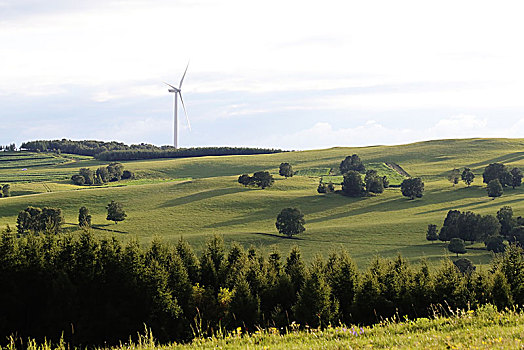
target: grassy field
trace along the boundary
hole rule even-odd
[[[374,254],[389,257],[400,253],[413,261],[424,257],[430,261],[439,259],[447,253],[443,243],[428,243],[425,239],[427,224],[441,225],[447,211],[451,209],[470,210],[483,214],[494,214],[503,204],[512,206],[516,215],[524,215],[524,189],[507,189],[503,197],[493,200],[487,198],[481,175],[484,167],[493,161],[524,168],[524,139],[471,139],[467,140],[442,140],[395,146],[381,146],[358,148],[341,148],[263,155],[210,157],[124,162],[125,168],[136,172],[138,181],[91,188],[75,186],[61,176],[71,177],[81,167],[96,167],[106,164],[86,157],[31,167],[25,162],[35,158],[22,159],[19,166],[0,170],[0,184],[11,176],[17,181],[10,182],[14,197],[0,199],[0,225],[15,225],[17,213],[28,205],[62,207],[69,230],[77,230],[78,207],[88,206],[100,234],[112,234],[124,240],[136,237],[145,244],[157,235],[168,241],[177,241],[181,235],[198,249],[212,233],[222,234],[227,242],[235,241],[268,249],[276,244],[284,253],[294,245],[299,245],[307,259],[318,253],[325,254],[334,247],[344,247],[363,268]],[[346,156],[358,154],[369,168],[378,167],[380,171],[393,172],[383,164],[389,162],[398,164],[413,176],[423,177],[426,190],[423,198],[412,201],[403,198],[398,188],[389,188],[381,195],[355,199],[336,194],[320,195],[316,191],[320,177],[329,174]],[[306,215],[306,231],[295,239],[282,238],[276,230],[274,223],[279,210],[289,206],[299,207]],[[237,183],[238,174],[268,169],[276,178],[274,186],[265,190],[243,187]],[[453,187],[445,178],[452,168],[471,167],[477,177],[470,189],[462,184]],[[105,207],[111,200],[122,201],[128,215],[126,220],[116,225],[105,220]],[[477,244],[464,255],[476,263],[486,263],[491,256]],[[289,162],[299,174],[287,179],[277,176],[280,162]],[[41,175],[43,180],[28,181],[17,171],[24,166],[30,174]]]
[[[388,349],[495,349],[522,348],[524,344],[524,315],[513,311],[499,312],[492,306],[487,305],[475,311],[460,311],[448,317],[422,318],[415,320],[402,320],[384,321],[372,327],[346,326],[330,327],[323,330],[313,329],[306,331],[301,331],[294,327],[283,331],[275,329],[260,330],[248,335],[242,334],[242,330],[209,339],[196,339],[192,344],[180,345],[155,346],[150,336],[142,338],[142,343],[130,347],[137,350],[145,348],[152,349],[259,349]]]
[[[108,349],[121,350],[232,349],[401,349],[519,349],[524,347],[524,314],[509,310],[498,312],[492,305],[486,305],[475,311],[458,311],[446,316],[437,316],[431,319],[421,318],[414,320],[389,320],[370,327],[350,326],[339,326],[322,329],[300,329],[299,325],[292,324],[288,329],[264,328],[248,334],[240,328],[233,332],[209,338],[196,338],[191,344],[174,344],[160,345],[155,342],[154,335],[147,331],[135,342]],[[45,350],[52,349],[63,350],[71,348],[66,344],[39,344],[29,340],[28,347],[35,350]],[[13,342],[5,349],[15,349],[15,343]]]

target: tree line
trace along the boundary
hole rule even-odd
[[[13,152],[17,150],[15,142],[11,144],[7,145],[0,145],[0,151],[9,151]]]
[[[187,341],[196,334],[206,336],[218,331],[239,328],[254,332],[256,326],[286,327],[293,321],[314,327],[337,323],[369,324],[391,316],[426,317],[433,314],[435,306],[441,305],[447,309],[474,308],[486,303],[492,303],[500,308],[524,305],[524,291],[521,282],[524,277],[524,260],[521,249],[513,246],[492,262],[490,269],[479,271],[472,269],[463,272],[448,259],[431,271],[426,261],[413,266],[400,256],[394,259],[375,258],[365,270],[360,271],[347,252],[343,250],[331,253],[327,259],[318,256],[310,263],[305,262],[299,249],[295,247],[285,256],[275,249],[266,255],[252,247],[247,250],[234,243],[228,250],[219,236],[210,237],[199,257],[184,239],[173,245],[155,239],[146,249],[133,240],[124,244],[115,239],[100,239],[87,231],[75,237],[68,235],[29,235],[19,239],[6,229],[0,236],[0,334],[3,340],[15,333],[22,339],[29,337],[57,341],[63,335],[65,341],[75,346],[110,345],[125,341],[142,330],[145,323],[160,341]]]
[[[95,171],[88,168],[79,168],[79,174],[72,175],[71,179],[73,183],[80,186],[85,185],[102,185],[108,182],[112,182],[117,181],[124,179],[133,179],[135,176],[133,172],[124,169],[124,165],[117,162],[113,162],[106,166],[100,167]]]
[[[462,254],[466,253],[466,247],[464,242],[468,241],[472,244],[475,242],[483,242],[488,250],[496,253],[503,252],[506,248],[504,240],[524,247],[524,217],[514,217],[513,209],[509,206],[503,206],[497,211],[496,216],[490,215],[481,215],[468,211],[462,212],[458,210],[449,210],[440,231],[435,224],[429,224],[426,236],[427,241],[434,241],[438,240],[451,243],[450,251],[458,254]]]
[[[514,189],[521,186],[524,175],[518,167],[509,168],[505,165],[501,163],[492,163],[485,167],[482,175],[483,181],[487,186],[486,189],[488,196],[494,199],[503,195],[505,187],[511,187]],[[474,182],[475,176],[470,168],[465,167],[462,172],[458,169],[453,169],[448,176],[448,180],[455,186],[461,180],[469,187]]]
[[[21,146],[22,149],[38,152],[57,152],[93,156],[99,160],[108,161],[119,161],[149,159],[190,157],[211,156],[234,155],[243,155],[277,153],[284,152],[280,149],[238,147],[202,147],[177,149],[172,146],[157,146],[145,143],[128,145],[114,141],[108,142],[91,140],[77,141],[64,139],[60,140],[42,140],[25,142]]]
[[[42,208],[30,206],[20,211],[17,217],[17,236],[21,237],[29,235],[56,234],[61,233],[62,227],[65,222],[61,208],[46,207]],[[127,216],[121,202],[112,201],[106,206],[107,214],[106,220],[117,223],[124,220]],[[88,229],[92,226],[91,217],[88,207],[83,206],[79,209],[78,226],[84,229]]]

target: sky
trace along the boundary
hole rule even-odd
[[[248,146],[293,149],[314,149],[338,146],[360,146],[384,144],[399,144],[432,139],[482,137],[524,137],[524,58],[522,6],[518,1],[419,1],[347,1],[269,0],[258,2],[239,0],[89,0],[0,0],[0,145],[39,139],[90,139],[164,145],[173,143],[173,97],[162,82],[178,85],[188,61],[190,65],[181,90],[191,124],[191,131],[179,109],[179,143],[181,147],[216,146]]]

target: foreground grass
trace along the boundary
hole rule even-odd
[[[192,344],[178,345],[156,346],[150,337],[141,338],[141,344],[123,346],[118,349],[226,349],[360,349],[368,348],[383,349],[513,349],[524,347],[524,313],[510,310],[499,312],[491,305],[486,305],[475,311],[458,311],[449,317],[439,316],[432,319],[422,318],[415,320],[401,320],[385,321],[371,327],[348,326],[330,327],[323,329],[298,330],[298,325],[293,325],[287,330],[270,329],[257,331],[253,334],[243,334],[241,329],[225,336],[195,339]]]
[[[327,327],[326,329],[304,329],[298,325],[293,324],[286,329],[270,328],[247,334],[240,328],[233,332],[208,338],[201,337],[188,344],[173,344],[161,345],[156,343],[152,334],[146,331],[145,335],[139,335],[138,341],[112,348],[112,350],[132,350],[219,349],[371,349],[515,349],[524,347],[524,313],[511,310],[499,312],[492,305],[486,305],[475,311],[459,311],[447,316],[438,316],[432,319],[424,318],[413,320],[399,320],[385,321],[370,327],[348,326]],[[34,350],[69,349],[69,345],[64,343],[54,345],[48,344],[39,344],[29,340],[27,347]],[[12,338],[12,343],[4,349],[16,349],[15,342]]]

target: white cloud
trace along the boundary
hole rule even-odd
[[[487,118],[481,118],[471,115],[457,115],[441,119],[429,128],[423,129],[396,127],[388,128],[374,120],[369,120],[362,124],[351,128],[337,128],[326,122],[319,122],[312,127],[291,134],[274,136],[268,140],[265,140],[266,144],[274,144],[285,149],[307,149],[326,148],[338,146],[352,146],[389,145],[428,140],[456,138],[481,137],[521,137],[524,130],[524,118],[513,124],[494,127],[488,123]]]

